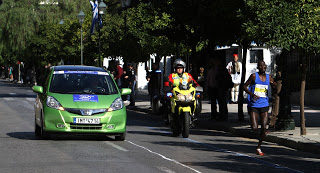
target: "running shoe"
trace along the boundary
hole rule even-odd
[[[264,154],[259,147],[258,149],[256,149],[257,154],[261,156],[265,155]]]

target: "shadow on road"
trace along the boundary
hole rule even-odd
[[[20,98],[36,98],[36,95],[34,94],[13,94],[15,95],[11,94],[0,94],[0,98],[9,97],[13,98],[11,97]]]
[[[114,141],[114,140],[113,136],[109,136],[98,134],[55,134],[49,134],[49,136],[47,139],[36,136],[34,132],[14,132],[10,133],[6,133],[9,137],[23,140],[84,140],[103,141]]]

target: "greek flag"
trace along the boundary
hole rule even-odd
[[[102,24],[102,22],[101,20],[99,21],[98,10],[98,2],[99,1],[95,0],[95,2],[94,2],[90,0],[89,0],[92,7],[93,16],[92,21],[92,23],[90,31],[90,35],[92,35],[94,32],[95,23],[98,22],[99,22],[99,24],[100,28]]]

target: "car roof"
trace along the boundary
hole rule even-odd
[[[53,69],[55,71],[100,71],[105,72],[106,70],[102,68],[98,67],[90,66],[71,65],[67,65],[65,66],[54,66]]]

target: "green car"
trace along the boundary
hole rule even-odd
[[[47,72],[45,80],[43,82],[43,86],[33,86],[33,91],[37,93],[37,97],[35,103],[35,135],[43,137],[47,137],[48,133],[52,132],[99,134],[115,136],[115,140],[125,141],[126,131],[126,123],[127,115],[125,107],[121,98],[122,95],[127,95],[131,93],[130,88],[124,88],[119,91],[118,87],[109,72],[102,68],[86,66],[54,66]]]

